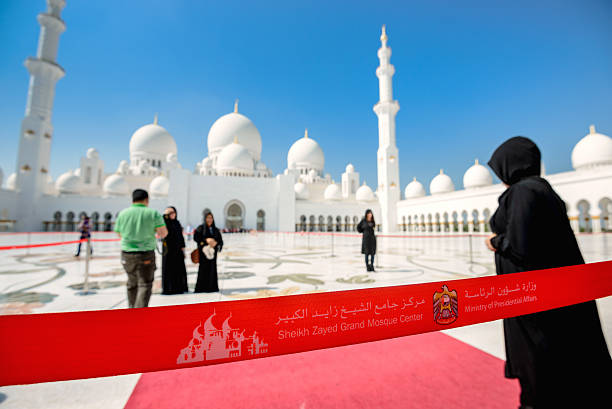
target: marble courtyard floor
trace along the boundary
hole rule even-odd
[[[474,236],[383,237],[378,239],[377,272],[365,272],[363,257],[360,253],[360,238],[349,235],[316,235],[260,233],[256,234],[224,234],[225,247],[219,260],[220,293],[161,296],[161,270],[157,270],[150,306],[156,306],[234,300],[417,283],[493,275],[494,271],[493,256],[485,247],[483,237]],[[0,251],[0,314],[21,314],[126,308],[125,274],[120,264],[118,242],[94,242],[94,254],[90,264],[89,284],[95,293],[91,295],[79,295],[84,283],[85,259],[83,250],[80,258],[74,258],[75,245],[4,251]],[[120,408],[125,405],[140,375],[123,376],[0,388],[0,408],[58,407]],[[504,355],[501,321],[444,331],[449,335],[501,359]],[[612,234],[578,235],[579,243],[587,262],[612,260]],[[0,233],[0,246],[78,240],[77,233],[17,234]],[[608,343],[612,346],[612,296],[598,301],[600,315]],[[190,290],[194,288],[198,267],[186,260]],[[102,239],[115,238],[114,233],[95,233],[93,238]],[[190,251],[195,245],[188,241]],[[158,267],[162,258],[158,255]]]

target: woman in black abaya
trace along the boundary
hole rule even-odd
[[[595,300],[552,310],[504,319],[506,358],[505,375],[509,378],[518,378],[521,386],[520,402],[522,408],[587,408],[596,407],[610,401],[606,394],[612,383],[612,363],[603,334]],[[488,164],[508,188],[499,198],[499,207],[489,222],[493,233],[486,241],[487,248],[495,252],[497,275],[582,264],[584,261],[568,219],[566,206],[547,181],[540,177],[541,154],[538,148],[529,138],[513,137],[497,148]],[[560,293],[575,289],[559,287],[554,289]]]
[[[197,282],[194,292],[218,292],[217,255],[222,249],[223,245],[223,241],[220,231],[215,225],[213,216],[210,212],[205,215],[205,221],[203,225],[198,226],[194,232],[194,240],[197,244],[199,253],[199,265]],[[208,259],[203,250],[207,245],[214,250],[212,259]]]
[[[169,234],[163,239],[162,266],[162,294],[181,294],[188,291],[187,284],[187,276],[184,258],[185,241],[184,240],[182,227],[180,223],[177,219],[177,213],[175,207],[169,206],[164,212],[164,219]]]
[[[363,218],[357,226],[357,231],[362,233],[362,248],[361,252],[365,255],[365,260],[367,271],[375,272],[374,265],[374,259],[376,252],[376,238],[374,229],[376,225],[374,219],[372,211],[367,209]]]

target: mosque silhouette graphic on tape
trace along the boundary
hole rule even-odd
[[[177,359],[177,364],[182,364],[207,360],[214,360],[241,357],[244,350],[250,356],[268,353],[268,344],[258,337],[256,331],[249,337],[244,337],[244,330],[235,329],[230,327],[229,322],[231,315],[223,322],[221,329],[217,329],[212,323],[212,319],[217,315],[215,311],[205,322],[203,327],[201,323],[193,330],[193,336],[188,346],[182,349]]]

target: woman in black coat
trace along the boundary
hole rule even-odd
[[[184,240],[182,227],[180,223],[177,219],[177,213],[175,208],[171,206],[164,211],[164,219],[169,234],[163,239],[162,266],[162,294],[181,294],[188,291],[187,284],[187,276],[184,258],[185,241]]]
[[[194,240],[197,244],[199,253],[199,265],[197,281],[194,292],[218,292],[217,254],[222,250],[223,244],[222,236],[219,230],[215,225],[213,216],[210,212],[205,215],[205,223],[197,227],[194,233]],[[211,260],[204,255],[203,248],[210,245],[214,250],[214,256]]]
[[[505,375],[509,378],[518,378],[521,386],[521,407],[550,408],[591,408],[610,400],[604,396],[612,384],[612,363],[602,331],[595,300],[552,310],[504,319],[506,358]],[[541,154],[538,148],[529,138],[513,137],[497,148],[488,164],[508,188],[499,198],[499,207],[489,222],[493,233],[486,241],[487,247],[495,252],[497,275],[582,264],[584,261],[568,219],[566,206],[547,181],[540,177]],[[560,293],[575,290],[571,288],[557,288]]]
[[[357,227],[358,232],[362,233],[362,248],[361,253],[365,255],[365,260],[367,271],[375,271],[373,266],[376,249],[375,223],[372,211],[370,209],[366,210],[364,218],[360,222]]]

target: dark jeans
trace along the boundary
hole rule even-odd
[[[374,263],[374,254],[365,254],[365,261],[366,265],[373,265]],[[368,259],[370,259],[369,263],[368,260]]]
[[[82,244],[85,244],[85,248],[87,246],[86,243],[79,243],[77,248],[77,252],[76,252],[75,256],[80,256],[81,248]],[[90,245],[90,254],[93,254],[93,246]]]
[[[152,291],[152,285],[156,268],[154,251],[138,252],[128,252],[122,251],[121,257],[121,261],[128,276],[127,285],[127,290],[128,304],[130,308],[136,308],[147,307]]]

